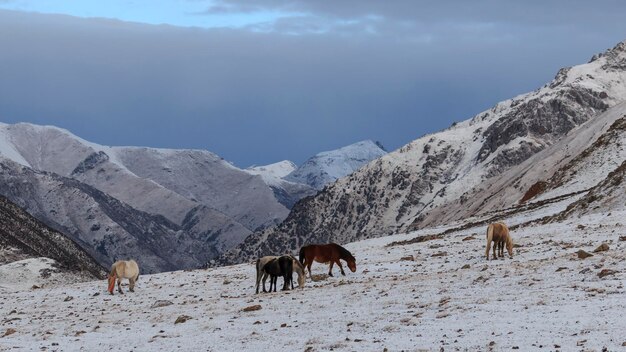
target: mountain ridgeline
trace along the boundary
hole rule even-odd
[[[573,203],[581,193],[587,193],[610,177],[618,181],[619,168],[626,157],[624,150],[620,122],[626,113],[626,41],[596,56],[587,64],[561,69],[553,80],[537,90],[502,102],[468,120],[455,124],[447,130],[424,136],[396,150],[369,163],[355,172],[327,186],[315,196],[304,199],[295,205],[286,220],[276,227],[256,232],[248,237],[239,245],[216,260],[215,265],[233,264],[267,254],[294,252],[302,245],[319,242],[344,243],[432,226],[447,226],[463,219],[490,215],[525,204],[564,197]],[[593,160],[604,160],[599,165]]]

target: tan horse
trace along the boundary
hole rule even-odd
[[[268,276],[269,275],[262,270],[265,265],[269,262],[275,259],[279,258],[279,256],[266,256],[257,260],[256,265],[256,293],[260,292],[259,291],[259,286],[262,279],[263,287]],[[305,280],[305,274],[304,267],[294,256],[288,255],[292,258],[293,264],[293,272],[298,273],[298,288],[304,288]]]
[[[486,257],[489,261],[489,253],[492,241],[494,242],[493,255],[493,260],[497,259],[497,257],[504,257],[504,246],[505,244],[510,257],[511,259],[513,256],[513,242],[508,229],[506,225],[501,222],[493,223],[488,226],[487,233]],[[496,254],[496,249],[498,252],[498,256]]]
[[[113,295],[113,290],[115,286],[115,282],[117,279],[118,287],[118,293],[123,294],[121,287],[121,282],[123,278],[129,279],[129,290],[134,293],[134,287],[139,275],[139,269],[137,264],[133,259],[128,261],[117,261],[112,265],[110,273],[108,277],[108,290],[111,295]]]

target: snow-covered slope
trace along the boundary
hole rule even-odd
[[[263,176],[263,177],[282,178],[294,171],[297,167],[294,163],[288,160],[285,160],[271,164],[262,166],[252,166],[244,170],[250,173]]]
[[[547,159],[549,154],[536,154],[549,149],[564,151],[569,146],[563,141],[572,139],[568,145],[581,153],[609,128],[622,112],[622,103],[626,98],[626,43],[622,43],[592,59],[589,63],[560,70],[554,80],[537,90],[500,103],[492,108],[446,130],[420,138],[393,152],[371,162],[354,173],[330,185],[314,197],[297,204],[286,220],[276,228],[253,234],[240,245],[221,258],[217,263],[231,263],[265,253],[277,253],[295,249],[306,243],[335,241],[347,242],[457,221],[486,212],[492,212],[516,206],[531,186],[539,180],[530,176],[524,184],[516,182],[537,165],[531,163],[530,158],[536,155],[536,162]],[[614,162],[605,162],[604,172],[585,174],[587,184],[597,184],[610,170],[610,165],[621,165],[622,152],[612,152]],[[561,163],[546,164],[542,176],[544,181],[552,175]],[[578,155],[563,153],[562,157],[565,161]],[[516,188],[517,195],[509,196],[511,188]],[[584,128],[590,123],[594,128]]]
[[[624,282],[626,241],[619,240],[626,230],[622,221],[626,213],[618,211],[610,215],[596,214],[562,222],[518,227],[512,231],[516,246],[513,259],[490,261],[484,259],[484,226],[470,227],[439,236],[444,229],[433,229],[352,243],[345,246],[357,257],[357,272],[341,277],[335,267],[335,277],[326,277],[328,266],[316,262],[312,267],[316,282],[307,280],[304,288],[293,291],[254,295],[254,263],[206,270],[184,271],[141,276],[134,293],[108,296],[105,280],[30,291],[3,290],[0,313],[5,319],[0,327],[0,346],[8,350],[70,350],[109,351],[113,350],[254,351],[294,350],[303,351],[491,351],[600,350],[619,351],[625,342],[626,321],[619,313],[626,309]],[[550,206],[532,214],[522,214],[506,220],[511,225],[559,211],[563,206]],[[585,259],[578,259],[575,252],[581,249],[590,253],[603,242],[610,248]]]
[[[9,291],[33,289],[37,289],[43,287],[52,287],[62,285],[74,284],[78,282],[92,281],[95,278],[90,273],[73,270],[68,270],[53,259],[42,257],[36,257],[13,262],[6,264],[0,264],[0,291],[5,290]]]
[[[273,190],[275,198],[282,204],[288,208],[291,209],[296,202],[307,196],[313,195],[318,192],[309,185],[285,180],[285,177],[297,168],[290,160],[283,161],[264,166],[256,166],[245,169],[245,171],[251,174],[260,176],[267,185]]]
[[[326,185],[336,180],[352,173],[370,161],[378,158],[386,154],[385,150],[378,142],[374,142],[370,140],[365,140],[334,150],[319,153],[309,159],[303,164],[283,178],[290,181],[300,183],[307,184],[316,189],[320,190]]]
[[[4,197],[0,196],[0,287],[29,288],[35,284],[39,286],[60,280],[63,277],[74,277],[73,282],[104,277],[105,271],[89,254],[73,241],[64,235],[53,230],[44,224],[38,221],[22,209]]]

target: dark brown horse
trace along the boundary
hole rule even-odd
[[[346,261],[349,268],[352,272],[356,272],[356,261],[353,255],[349,251],[337,244],[333,243],[318,245],[308,245],[301,248],[299,254],[299,260],[309,271],[310,276],[311,274],[311,266],[314,260],[320,263],[330,263],[328,276],[333,276],[332,271],[333,265],[336,264],[339,266],[342,275],[345,275],[340,259]]]

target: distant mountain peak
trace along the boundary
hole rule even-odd
[[[380,143],[369,140],[364,140],[333,150],[319,153],[312,157],[291,173],[284,178],[293,182],[304,183],[318,190],[322,189],[325,185],[350,174],[369,162],[382,156],[387,153]]]
[[[288,160],[284,160],[278,162],[266,165],[258,166],[254,165],[249,167],[244,170],[247,172],[257,175],[269,175],[275,177],[282,178],[286,176],[290,173],[294,171],[297,167],[292,161]]]

